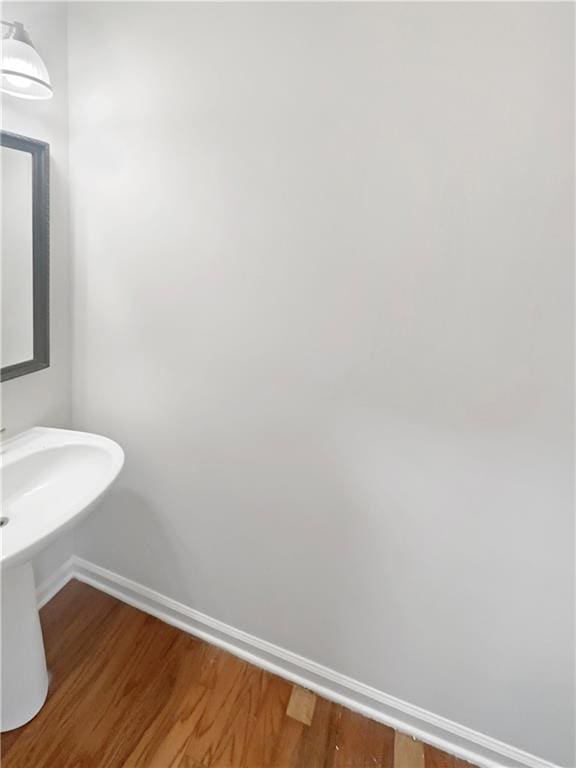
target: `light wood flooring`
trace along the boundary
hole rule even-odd
[[[40,611],[51,678],[49,697],[43,709],[29,724],[2,736],[2,768],[340,768],[471,768],[467,764],[311,693],[74,580]]]

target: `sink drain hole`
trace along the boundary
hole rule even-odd
[[[0,527],[2,527],[6,526],[9,522],[9,518],[7,517],[0,517]]]

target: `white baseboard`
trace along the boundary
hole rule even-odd
[[[326,698],[483,768],[560,768],[554,764],[387,694],[296,654],[206,615],[129,579],[80,558],[73,556],[38,588],[39,606],[43,605],[71,579],[75,578],[123,601],[176,627],[222,648],[256,665],[313,691]]]
[[[74,576],[74,557],[72,556],[60,566],[46,579],[36,588],[38,608],[41,608],[59,592]]]

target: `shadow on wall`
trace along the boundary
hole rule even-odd
[[[208,615],[325,664],[346,669],[350,644],[357,645],[366,629],[361,620],[362,602],[381,588],[375,574],[385,556],[386,536],[382,536],[382,519],[375,519],[376,510],[359,506],[341,466],[337,466],[327,432],[311,419],[290,423],[277,415],[262,420],[262,413],[256,430],[248,416],[236,415],[234,422],[222,427],[222,422],[198,424],[195,436],[176,426],[169,444],[142,442],[133,458],[127,445],[127,463],[118,483],[77,533],[78,554]],[[174,456],[185,456],[185,462],[173,461]]]
[[[107,569],[171,596],[170,588],[182,583],[184,576],[174,555],[174,546],[168,531],[166,517],[150,503],[142,493],[125,487],[120,479],[89,517],[76,531],[77,554],[90,560]],[[147,577],[150,562],[162,562],[164,579],[161,585],[152,585]],[[187,572],[193,567],[193,563],[188,563]],[[120,562],[126,567],[119,567]]]

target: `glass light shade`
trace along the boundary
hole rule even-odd
[[[12,38],[8,38],[1,41],[2,54],[1,59],[0,90],[18,97],[29,99],[48,99],[52,97],[53,93],[47,69],[39,54],[31,44]]]

